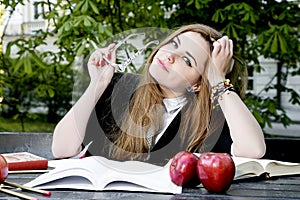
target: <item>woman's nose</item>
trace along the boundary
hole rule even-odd
[[[175,57],[174,53],[170,52],[168,52],[166,56],[167,56],[167,61],[170,63],[174,63],[175,59]]]

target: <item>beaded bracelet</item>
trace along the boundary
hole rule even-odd
[[[221,82],[220,82],[211,88],[211,96],[210,98],[213,105],[216,105],[212,107],[214,108],[217,107],[219,105],[217,101],[217,103],[214,102],[216,101],[221,98],[222,98],[222,96],[226,91],[230,90],[230,91],[234,89],[232,84],[231,84],[229,79],[227,79],[225,80]]]

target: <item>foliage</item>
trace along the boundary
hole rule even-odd
[[[0,69],[5,71],[0,80],[0,90],[5,88],[4,93],[13,115],[28,114],[32,106],[43,104],[47,106],[49,119],[54,118],[58,119],[71,105],[71,91],[75,76],[73,67],[76,57],[87,58],[93,49],[90,44],[90,40],[100,44],[111,36],[132,28],[149,27],[174,28],[185,24],[196,23],[204,23],[220,30],[234,40],[236,52],[243,55],[249,65],[258,73],[263,70],[258,61],[261,56],[278,60],[278,72],[274,78],[280,81],[270,81],[259,94],[248,94],[246,102],[249,107],[262,126],[271,126],[271,121],[278,121],[286,125],[291,122],[280,104],[280,92],[290,93],[290,103],[295,104],[300,104],[299,95],[293,88],[286,87],[283,83],[289,78],[300,74],[299,65],[299,54],[300,50],[299,39],[299,6],[296,1],[254,0],[246,0],[242,2],[235,0],[230,1],[220,0],[180,0],[165,1],[143,0],[138,1],[132,0],[121,1],[117,0],[59,0],[55,1],[38,1],[34,4],[43,6],[45,11],[41,15],[50,25],[46,30],[37,32],[34,36],[27,37],[23,36],[9,44],[5,55],[1,54],[2,63]],[[36,50],[44,44],[45,38],[56,37],[55,44],[59,50],[55,52]],[[17,5],[27,3],[23,0],[6,1],[2,3],[13,13]],[[279,95],[274,98],[263,97],[263,93],[270,90],[277,90]],[[18,47],[18,52],[12,52],[12,47]]]
[[[277,82],[273,81],[266,85],[263,91],[267,92],[272,89],[277,89],[277,96],[273,98],[264,97],[262,92],[255,94],[248,95],[246,103],[260,123],[263,128],[266,125],[271,126],[272,121],[282,122],[284,126],[288,125],[291,121],[280,104],[280,94],[284,92],[290,94],[290,102],[299,106],[299,95],[297,91],[292,88],[288,88],[283,84],[289,78],[293,76],[299,75],[299,53],[300,49],[299,40],[299,24],[300,20],[299,11],[299,4],[295,1],[275,1],[271,0],[265,1],[256,0],[254,1],[246,0],[242,2],[233,0],[229,2],[224,0],[216,1],[208,0],[204,1],[190,0],[188,1],[180,1],[178,4],[178,12],[174,13],[168,23],[169,25],[174,24],[178,25],[198,22],[210,25],[222,31],[222,32],[235,40],[236,47],[236,51],[244,56],[250,68],[254,68],[255,72],[259,72],[263,69],[259,62],[259,57],[271,58],[278,61],[278,71],[276,75]],[[288,69],[283,71],[283,66]]]

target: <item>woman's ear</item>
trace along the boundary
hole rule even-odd
[[[194,92],[199,92],[201,87],[199,87],[201,86],[197,83],[193,85],[192,88]]]
[[[188,92],[199,92],[200,90],[200,85],[197,83],[192,86],[189,86],[187,89]]]

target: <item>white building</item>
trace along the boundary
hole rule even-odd
[[[4,18],[3,25],[7,27],[5,31],[5,37],[3,43],[3,51],[5,51],[5,47],[8,42],[14,40],[20,35],[26,35],[28,36],[36,34],[33,32],[40,29],[45,30],[48,25],[46,21],[41,18],[35,18],[35,15],[43,11],[44,8],[38,6],[34,6],[34,1],[25,1],[23,5],[18,6],[10,19],[8,18],[9,14],[9,11],[6,11]],[[278,135],[291,136],[295,136],[300,137],[300,106],[295,106],[288,102],[289,97],[287,94],[281,93],[281,103],[282,107],[286,110],[288,115],[296,123],[294,123],[286,129],[280,124],[273,123],[273,129],[267,128],[269,127],[265,128],[265,132],[272,134]],[[261,73],[253,73],[253,76],[249,77],[252,90],[253,94],[258,94],[272,78],[276,74],[277,70],[277,62],[274,60],[260,58],[260,62],[264,69]],[[300,95],[300,84],[299,77],[295,77],[289,78],[285,84],[289,87],[294,88]],[[53,44],[54,38],[48,38],[47,40],[48,46],[43,48],[56,50],[56,48]],[[263,95],[267,95],[271,97],[276,97],[276,91],[274,90],[267,93],[262,93]],[[277,80],[276,78],[273,80],[274,84]]]

